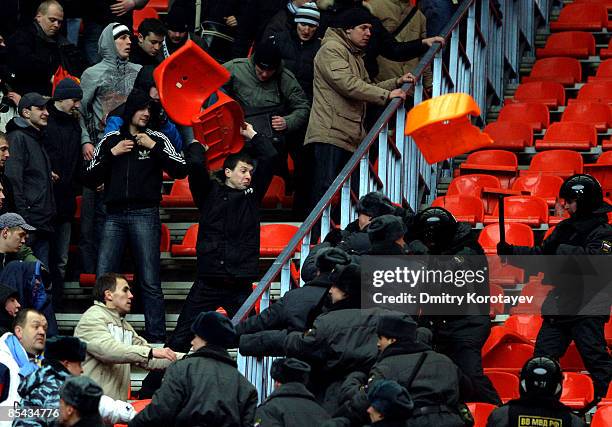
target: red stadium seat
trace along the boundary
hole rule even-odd
[[[529,315],[540,314],[542,305],[548,294],[552,288],[551,286],[542,284],[540,280],[529,281],[521,290],[521,296],[529,297],[533,298],[531,302],[520,303],[511,309],[511,314],[525,314]]]
[[[524,365],[533,355],[534,348],[531,343],[528,344],[524,342],[502,342],[489,351],[487,354],[483,354],[483,367],[488,370],[493,370],[513,373],[518,374]]]
[[[141,399],[143,400],[138,400],[131,402],[132,405],[137,413],[141,412],[144,408],[150,404],[152,399]],[[114,424],[114,427],[127,427],[127,424]]]
[[[559,106],[565,105],[565,90],[562,84],[555,82],[528,82],[519,84],[514,96],[514,101],[525,103],[542,103],[549,107],[555,108]]]
[[[490,414],[497,406],[487,403],[477,402],[475,403],[466,403],[474,419],[474,427],[486,427],[488,418]]]
[[[600,31],[607,28],[608,24],[608,15],[606,7],[600,4],[580,3],[565,5],[561,11],[558,20],[550,23],[550,29],[552,32],[573,30],[584,31]]]
[[[607,342],[609,346],[612,346],[612,319],[606,323],[604,327],[604,334]],[[610,396],[609,396],[612,400],[612,386],[609,392]]]
[[[167,12],[168,10],[168,0],[149,0],[149,2],[147,6],[153,8],[159,12]]]
[[[548,224],[549,215],[548,208],[546,201],[536,196],[510,196],[505,198],[505,205],[504,207],[505,219],[508,223],[517,222],[533,226],[538,227],[544,224]],[[499,221],[498,216],[499,216],[498,205],[491,216],[485,216],[485,224],[491,224]]]
[[[525,246],[534,246],[534,235],[532,230],[529,226],[525,224],[509,222],[504,224],[507,242],[514,245]],[[497,242],[498,244],[500,239],[499,232],[500,228],[498,222],[484,227],[478,238],[478,243],[480,244],[487,255],[493,255],[497,254]]]
[[[490,306],[490,316],[492,320],[498,315],[504,315],[504,303],[500,301],[499,302],[491,303]],[[504,291],[502,287],[496,284],[491,282],[489,286],[490,286],[490,295],[492,296],[505,295]]]
[[[96,279],[96,274],[81,273],[79,276],[79,282],[80,286],[87,287],[92,287],[95,285]],[[130,284],[134,281],[134,274],[132,273],[124,273],[122,274]]]
[[[196,256],[196,247],[199,225],[197,224],[192,224],[187,230],[181,244],[173,244],[171,248],[171,252],[173,256]]]
[[[533,175],[531,176],[522,176],[517,178],[512,185],[512,189],[518,191],[527,192],[531,195],[540,197],[546,201],[549,207],[554,207],[556,203],[560,188],[564,180],[557,176],[549,175]]]
[[[535,154],[532,159],[528,170],[519,171],[520,176],[527,175],[542,174],[559,176],[565,178],[578,173],[582,173],[583,169],[583,160],[581,155],[577,152],[569,150],[551,150]]]
[[[563,388],[560,400],[564,404],[573,409],[581,409],[583,408],[594,399],[594,392],[592,380],[588,375],[574,372],[564,372]]]
[[[541,316],[532,314],[513,314],[504,322],[504,326],[510,330],[513,331],[531,341],[535,342],[543,321]]]
[[[188,178],[174,180],[173,184],[169,195],[162,195],[161,207],[193,207],[195,206],[191,192],[189,188]]]
[[[470,223],[473,226],[483,221],[484,217],[484,206],[482,200],[477,197],[465,195],[455,195],[453,196],[445,196],[436,198],[432,203],[432,207],[441,207],[446,209],[452,213],[458,221]]]
[[[81,214],[82,202],[83,196],[81,195],[75,197],[75,209],[74,218],[78,221],[80,220]]]
[[[160,251],[163,252],[169,252],[170,250],[171,242],[170,231],[167,225],[162,223],[161,228],[161,234]]]
[[[596,76],[589,76],[588,82],[607,81],[612,81],[612,60],[608,59],[601,62],[597,69]]]
[[[535,131],[540,131],[543,129],[548,128],[550,121],[548,108],[544,104],[536,103],[518,103],[504,105],[500,111],[497,122],[514,122],[527,123]]]
[[[605,406],[599,407],[593,416],[591,422],[590,427],[612,427],[612,405],[608,405],[610,406]]]
[[[557,82],[567,86],[573,86],[574,84],[582,81],[582,68],[579,59],[562,57],[554,57],[536,60],[531,71],[530,75],[523,78],[521,82],[531,82],[548,81]]]
[[[299,228],[295,225],[283,224],[267,224],[261,226],[260,233],[260,256],[265,257],[276,257],[282,252]]]
[[[571,102],[582,101],[586,101],[606,103],[608,104],[612,103],[612,81],[594,81],[586,84],[580,88],[576,100]]]
[[[574,3],[590,3],[599,4],[605,6],[608,10],[612,10],[612,0],[574,0]]]
[[[601,49],[599,53],[600,58],[602,61],[606,59],[612,58],[612,38],[608,43],[608,47],[606,48]]]
[[[592,147],[597,146],[597,130],[593,124],[565,121],[561,122],[553,123],[547,130],[543,140],[537,141],[535,145],[537,150],[558,149],[563,149],[587,151]]]
[[[483,131],[489,135],[494,141],[490,148],[496,149],[516,151],[523,151],[527,147],[533,145],[533,131],[530,124],[520,122],[508,121],[497,121],[487,125]],[[525,104],[516,104],[520,106]],[[514,106],[509,104],[508,107]]]
[[[575,342],[572,341],[569,346],[565,354],[561,358],[559,362],[563,371],[579,372],[586,371],[584,363],[577,349]]]
[[[595,164],[588,164],[584,165],[584,172],[593,176],[598,180],[601,185],[604,192],[604,197],[609,197],[612,193],[612,152],[605,152],[600,155]]]
[[[281,177],[274,176],[262,201],[262,207],[269,209],[276,209],[281,205],[282,207],[289,208],[293,206],[293,195],[286,195],[286,191],[285,182]]]
[[[604,132],[612,126],[612,110],[608,104],[589,102],[575,102],[568,105],[563,113],[561,120],[563,122],[579,122],[594,125],[598,132]]]
[[[591,33],[575,31],[568,31],[552,34],[548,37],[544,48],[538,48],[535,55],[539,58],[558,57],[587,58],[596,54],[595,38]]]
[[[142,22],[146,19],[159,19],[159,16],[157,10],[151,7],[146,7],[140,10],[137,9],[133,11],[133,30],[134,34],[138,34],[138,28]]]
[[[494,255],[496,248],[494,247],[490,249],[491,253],[487,258],[489,269],[489,282],[502,286],[514,287],[518,284],[524,282],[524,270],[520,268],[507,263],[503,263],[500,256]]]
[[[460,174],[481,173],[493,175],[498,177],[503,188],[509,188],[510,181],[516,177],[517,173],[518,163],[516,155],[512,152],[503,150],[482,150],[470,154],[465,162],[460,165]]]
[[[519,398],[520,395],[519,390],[519,379],[516,375],[506,372],[488,371],[486,375],[492,383],[500,398],[504,404],[511,400]]]
[[[489,196],[483,192],[484,190],[490,188],[501,189],[501,184],[498,178],[494,176],[485,174],[473,174],[469,175],[464,175],[454,178],[451,182],[447,191],[447,196],[460,195],[467,195],[482,198],[486,214],[492,212],[497,203],[497,198]]]

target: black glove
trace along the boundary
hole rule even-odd
[[[500,255],[513,255],[514,251],[514,246],[505,242],[499,242],[497,245],[497,254]]]
[[[425,255],[429,253],[429,249],[422,241],[418,240],[414,240],[408,244],[408,252],[409,254],[418,255]]]
[[[334,248],[337,244],[341,242],[343,238],[343,234],[341,229],[337,228],[334,228],[329,231],[324,240],[324,242],[330,243]]]

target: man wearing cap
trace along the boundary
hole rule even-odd
[[[298,10],[306,4],[307,4],[307,0],[289,0],[284,8],[280,10],[268,21],[262,36],[262,40],[286,30],[292,29],[295,17],[297,16]],[[315,9],[317,4],[313,3],[311,4],[315,4]]]
[[[131,31],[125,24],[111,23],[105,27],[99,39],[98,48],[102,61],[86,69],[81,78],[81,87],[83,91],[83,98],[81,102],[81,111],[87,124],[88,132],[82,134],[82,147],[84,160],[89,161],[93,158],[94,146],[104,137],[105,121],[109,113],[127,100],[141,66],[128,61],[131,50]],[[96,269],[99,242],[101,238],[101,231],[105,215],[102,192],[84,187],[81,211],[81,256],[84,272],[94,273]]]
[[[404,237],[406,230],[406,226],[400,217],[393,215],[384,215],[374,219],[369,225],[367,230],[369,239],[371,243],[371,247],[367,254],[370,255],[406,255]]]
[[[13,84],[16,92],[22,95],[29,92],[37,92],[47,96],[51,96],[52,86],[52,78],[59,66],[63,67],[72,75],[79,77],[86,66],[76,46],[72,44],[62,35],[60,30],[64,19],[63,9],[59,2],[52,0],[48,0],[40,3],[34,20],[28,25],[16,31],[7,41],[9,69],[16,75]]]
[[[44,141],[44,145],[50,159],[52,172],[54,198],[56,203],[56,215],[54,223],[54,234],[51,241],[50,262],[49,268],[52,274],[53,288],[53,303],[56,310],[61,301],[71,233],[72,222],[76,208],[75,200],[77,183],[80,179],[80,173],[82,168],[81,145],[82,129],[80,125],[81,116],[79,110],[83,93],[78,83],[67,77],[59,82],[55,89],[52,102],[47,105],[49,116]]]
[[[48,99],[37,93],[28,93],[23,96],[18,105],[20,117],[13,118],[7,125],[8,138],[11,149],[11,157],[6,161],[5,173],[10,181],[13,188],[16,207],[16,212],[35,228],[29,233],[28,243],[37,258],[45,265],[49,265],[50,242],[53,231],[53,220],[56,213],[56,209],[52,184],[52,175],[51,162],[44,144],[44,131],[48,123],[48,115],[47,107]]]
[[[129,423],[129,427],[146,427],[154,425],[177,426],[209,425],[219,427],[252,426],[257,404],[257,392],[254,386],[238,371],[236,363],[226,350],[235,345],[236,337],[234,327],[228,318],[216,312],[201,312],[193,322],[191,330],[195,336],[191,342],[194,352],[167,368],[161,387],[155,393],[151,403]]]
[[[30,248],[25,245],[28,232],[36,230],[35,228],[25,222],[25,220],[19,214],[13,213],[6,213],[0,216],[0,273],[8,263],[12,261],[17,260],[29,262],[34,262],[38,260],[33,256]]]
[[[330,278],[331,273],[336,267],[347,265],[351,262],[351,257],[339,248],[327,248],[320,250],[316,260],[318,275],[303,286],[286,292],[281,298],[257,315],[249,317],[236,326],[236,331],[240,338],[240,350],[242,354],[259,356],[268,355],[282,355],[284,350],[283,344],[287,333],[294,331],[305,331],[312,326],[312,322],[324,309],[328,304],[328,292],[333,283]]]
[[[77,376],[69,379],[65,382],[60,391],[59,416],[52,426],[57,427],[102,427],[104,425],[98,411],[100,401],[103,396],[102,388],[91,379],[84,376]]]
[[[317,402],[314,396],[306,387],[311,369],[307,363],[294,358],[281,358],[274,361],[270,369],[270,375],[274,381],[274,392],[257,408],[254,426],[303,427],[320,426],[318,425],[331,417]]]
[[[45,347],[47,332],[47,321],[44,315],[34,309],[29,308],[18,311],[13,324],[12,332],[8,332],[0,337],[0,406],[13,406],[21,400],[18,390],[21,380],[40,368],[43,357],[42,354]]]
[[[305,94],[293,73],[284,67],[279,49],[274,38],[268,38],[259,43],[256,47],[254,55],[250,58],[238,58],[225,63],[224,66],[231,74],[230,80],[224,85],[224,89],[239,103],[245,112],[245,121],[251,123],[256,131],[273,140],[275,147],[279,154],[274,168],[275,174],[288,179],[287,162],[288,148],[291,144],[292,134],[298,132],[306,126],[310,107]]]
[[[383,215],[399,213],[400,209],[396,208],[388,198],[383,194],[379,192],[371,192],[361,197],[357,205],[356,209],[358,216],[356,220],[348,224],[344,230],[337,229],[332,229],[325,237],[324,241],[312,248],[302,267],[301,273],[304,280],[307,281],[314,279],[316,273],[315,264],[315,260],[319,250],[329,247],[338,247],[342,249],[350,255],[361,255],[367,252],[370,248],[371,244],[367,233],[369,224],[373,219]]]
[[[128,96],[123,115],[123,126],[117,131],[110,132],[97,144],[94,157],[87,166],[84,178],[93,188],[103,184],[105,188],[105,202],[107,213],[101,240],[97,271],[98,275],[120,270],[125,243],[130,243],[134,257],[143,299],[147,339],[156,342],[165,342],[164,299],[159,278],[161,226],[159,211],[163,170],[176,180],[187,176],[187,166],[182,154],[177,153],[166,136],[149,128],[152,101],[148,94],[136,89]]]

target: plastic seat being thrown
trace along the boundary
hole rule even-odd
[[[479,116],[481,111],[473,98],[467,94],[461,93],[452,93],[436,97],[418,104],[408,112],[406,121],[405,134],[413,137],[428,164],[432,164],[460,154],[466,153],[492,144],[491,138],[477,127],[471,124],[470,115]]]

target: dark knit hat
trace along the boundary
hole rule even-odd
[[[275,70],[279,68],[282,58],[281,53],[277,45],[274,37],[269,37],[260,42],[255,48],[254,59],[254,63],[261,68],[265,70]]]
[[[353,297],[358,297],[361,290],[361,269],[359,265],[355,264],[350,264],[342,266],[337,266],[332,273],[330,279],[332,282],[332,286],[337,288],[349,295]]]
[[[392,202],[383,194],[379,192],[372,192],[365,195],[360,198],[356,208],[357,213],[367,215],[373,218],[380,216],[394,213],[396,209],[392,204]]]
[[[190,28],[191,21],[188,16],[186,11],[183,7],[174,5],[169,11],[167,15],[165,20],[167,29],[171,31],[178,32],[188,32]]]
[[[386,315],[379,318],[377,326],[377,335],[389,338],[395,338],[400,340],[415,341],[416,339],[417,325],[408,315]]]
[[[54,336],[46,340],[45,350],[44,353],[45,359],[53,360],[84,361],[86,356],[87,346],[85,342],[76,337],[70,336]]]
[[[414,404],[407,390],[397,382],[392,380],[380,380],[369,386],[368,393],[368,400],[371,406],[383,415],[387,420],[392,419],[407,419],[414,406]]]
[[[79,84],[70,78],[65,78],[59,82],[56,87],[53,94],[53,100],[77,99],[81,100],[83,96],[83,92]]]
[[[294,21],[296,24],[299,23],[315,26],[319,26],[320,20],[320,13],[317,7],[317,4],[313,2],[307,2],[302,7],[298,8],[296,13],[294,17]]]
[[[349,8],[339,13],[336,19],[336,26],[339,28],[350,29],[363,24],[372,24],[373,20],[373,16],[368,10],[361,6]]]
[[[343,250],[339,248],[331,247],[329,248],[324,248],[319,251],[316,256],[316,266],[320,272],[328,273],[332,271],[336,266],[341,265],[347,265],[351,263],[351,257]]]
[[[402,237],[406,231],[405,225],[401,218],[393,215],[384,215],[374,219],[367,227],[368,237],[372,243],[376,242],[387,241],[393,242]]]
[[[275,380],[283,384],[291,382],[296,382],[304,384],[308,382],[308,377],[310,373],[311,369],[310,365],[304,362],[294,358],[281,358],[275,360],[272,364],[270,371],[270,376]]]
[[[87,376],[75,376],[68,379],[64,384],[60,390],[60,398],[67,404],[76,408],[81,416],[93,414],[97,414],[99,410],[99,403],[103,393],[102,388],[95,382]]]
[[[214,311],[207,312],[203,312],[198,315],[191,326],[191,331],[196,335],[205,340],[209,345],[213,345],[225,348],[229,348],[235,345],[236,339],[236,334],[235,329],[231,321],[225,316]]]
[[[134,114],[138,111],[143,109],[148,106],[152,105],[152,100],[148,94],[138,89],[133,89],[128,97],[126,101],[123,115],[124,123],[130,123]]]

